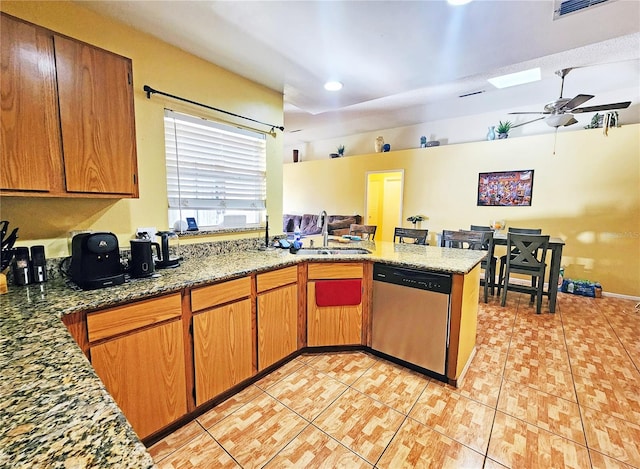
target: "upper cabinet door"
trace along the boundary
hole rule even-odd
[[[1,107],[0,170],[0,188],[21,191],[59,191],[62,185],[61,156],[61,147],[58,123],[58,112],[56,90],[55,65],[52,36],[45,31],[30,24],[2,15],[0,28],[1,64],[0,85]],[[58,180],[54,182],[50,176],[57,172]]]
[[[135,130],[133,100],[132,67],[129,59],[83,43],[55,35],[54,37],[62,138],[67,192],[106,193],[138,196]]]

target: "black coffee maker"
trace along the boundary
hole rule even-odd
[[[81,233],[74,236],[72,240],[72,257],[70,271],[72,280],[83,289],[88,290],[123,284],[125,280],[120,261],[118,239],[113,233],[103,232]]]
[[[149,239],[130,239],[131,249],[130,276],[133,278],[142,278],[152,276],[155,271],[155,267],[153,255],[153,248],[155,248],[157,257],[160,258],[160,247],[158,243],[154,243]]]
[[[169,242],[169,237],[177,237],[176,233],[169,231],[161,231],[156,233],[161,239],[160,245],[161,255],[155,263],[155,267],[159,269],[168,268],[173,268],[178,266],[180,261],[180,257],[173,257],[170,255]]]

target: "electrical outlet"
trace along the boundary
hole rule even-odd
[[[136,230],[136,237],[140,238],[141,237],[143,236],[142,233],[147,233],[147,235],[151,240],[155,242],[155,238],[157,230],[156,227],[138,227]]]

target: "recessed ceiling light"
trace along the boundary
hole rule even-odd
[[[457,6],[464,5],[471,2],[473,0],[447,0],[448,3],[453,6]]]
[[[325,83],[324,88],[329,91],[337,91],[342,89],[343,85],[341,82],[335,81],[329,81]]]
[[[488,79],[491,84],[497,88],[504,88],[541,80],[540,67],[519,72]]]

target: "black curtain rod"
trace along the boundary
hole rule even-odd
[[[280,131],[284,131],[284,126],[279,126],[270,124],[247,117],[227,111],[204,104],[184,98],[160,91],[154,89],[147,85],[144,85],[143,89],[146,93],[149,100],[152,94],[158,94],[162,95],[185,102],[209,109],[229,115],[254,122],[267,126],[271,127],[273,132],[274,129],[279,129]]]

